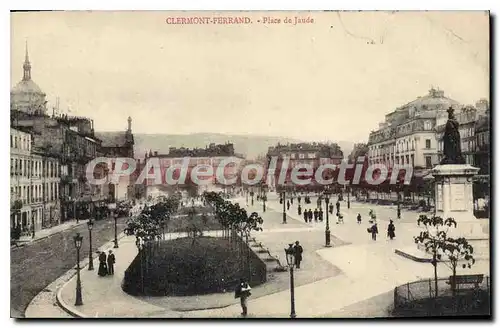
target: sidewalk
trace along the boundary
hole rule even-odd
[[[50,228],[42,229],[38,231],[35,231],[35,238],[31,238],[31,234],[28,236],[21,236],[19,240],[11,247],[20,247],[37,241],[43,239],[47,238],[54,234],[82,225],[87,223],[87,220],[79,220],[78,224],[75,220],[71,220]]]
[[[367,206],[354,206],[349,210],[345,209],[345,224],[335,224],[330,216],[333,248],[323,247],[325,222],[306,224],[297,213],[297,201],[290,209],[286,225],[280,222],[282,207],[277,198],[269,197],[266,214],[262,213],[262,203],[255,201],[253,206],[246,207],[245,199],[236,199],[249,211],[256,211],[263,216],[266,229],[252,235],[275,255],[284,260],[284,248],[289,241],[300,240],[304,247],[303,269],[296,270],[295,298],[297,317],[335,316],[340,317],[365,316],[370,314],[356,310],[354,305],[366,300],[385,299],[380,309],[373,305],[370,313],[384,314],[383,307],[387,306],[387,295],[397,286],[417,279],[432,277],[433,270],[430,264],[411,261],[394,253],[395,248],[412,244],[417,228],[416,219],[408,217],[396,222],[396,239],[392,241],[385,239],[385,224],[393,210],[386,213],[379,205],[374,208],[381,221],[379,240],[373,242],[367,232]],[[208,298],[217,299],[223,308],[179,312],[183,297],[164,297],[162,301],[130,296],[121,289],[124,272],[137,253],[134,236],[127,236],[121,240],[119,249],[114,250],[117,260],[114,277],[97,277],[97,270],[89,271],[84,267],[81,272],[83,299],[84,306],[74,307],[76,280],[75,276],[59,290],[57,296],[59,303],[76,317],[97,317],[212,318],[218,317],[233,318],[239,317],[241,310],[237,300],[222,299],[220,293],[191,298],[189,302],[198,302],[202,309]],[[290,307],[290,292],[288,285],[273,289],[274,293],[263,296],[259,289],[274,288],[266,283],[255,288],[249,303],[250,317],[289,317]],[[471,270],[458,270],[469,274],[474,272],[489,274],[489,261],[478,261]],[[440,276],[449,276],[449,269],[442,264],[437,269]],[[358,211],[363,211],[363,224],[359,225],[354,221]],[[281,278],[287,284],[289,272],[281,272]],[[312,199],[311,209],[316,206],[315,199]]]

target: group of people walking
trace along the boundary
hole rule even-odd
[[[107,256],[105,252],[100,252],[98,257],[99,261],[98,275],[102,277],[105,276],[110,275],[114,275],[114,265],[116,260],[112,250],[109,250],[109,254]]]
[[[313,219],[313,217],[315,222],[322,222],[324,213],[322,209],[320,208],[316,208],[313,212],[312,209],[306,209],[302,214],[302,209],[300,204],[298,207],[298,215],[303,215],[304,221],[307,223],[311,223]]]
[[[395,226],[392,219],[390,222],[387,228],[387,238],[388,236],[390,240],[393,240],[395,237]],[[373,241],[376,241],[378,232],[378,229],[377,222],[374,222],[372,226],[366,230],[370,233]],[[360,214],[358,214],[358,217],[360,217]],[[360,220],[358,220],[358,223],[360,223]]]

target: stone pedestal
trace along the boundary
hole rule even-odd
[[[447,164],[436,166],[431,172],[435,179],[435,214],[445,219],[450,218],[454,218],[457,223],[457,228],[450,228],[448,235],[451,237],[462,237],[476,239],[488,238],[488,220],[479,220],[474,216],[473,209],[473,193],[472,178],[480,169],[467,164]]]
[[[478,219],[474,216],[473,209],[473,199],[472,178],[480,170],[467,164],[448,164],[436,166],[431,172],[435,179],[435,214],[445,220],[452,217],[457,223],[457,227],[450,227],[447,234],[451,238],[465,237],[474,248],[474,255],[476,259],[489,259],[489,219]],[[431,256],[425,250],[410,246],[408,247],[394,250],[397,254],[419,262],[430,262]]]

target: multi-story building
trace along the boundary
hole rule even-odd
[[[132,118],[128,116],[127,123],[127,129],[123,132],[96,133],[97,137],[102,141],[100,152],[103,157],[109,157],[112,161],[112,168],[107,168],[111,173],[115,168],[116,158],[134,158],[134,137],[132,131]],[[107,184],[106,188],[107,188],[110,198],[115,201],[120,201],[135,198],[136,191],[134,185],[135,184],[134,175],[130,176],[121,176],[117,184]]]
[[[439,162],[438,153],[438,146],[436,136],[436,119],[440,113],[447,113],[446,110],[451,107],[457,109],[462,107],[456,100],[445,97],[442,90],[431,88],[428,94],[398,108],[385,116],[385,122],[379,124],[379,129],[371,132],[369,136],[368,147],[369,164],[382,163],[391,168],[396,164],[405,166],[409,165],[413,167],[415,172],[423,174]]]
[[[479,168],[479,175],[489,177],[490,173],[490,128],[491,123],[490,118],[489,108],[484,114],[479,117],[475,123],[475,127],[474,128],[476,143],[475,162],[475,166]]]
[[[339,145],[335,143],[300,143],[283,145],[279,144],[273,147],[268,147],[267,158],[267,169],[271,168],[273,156],[277,158],[276,167],[276,171],[270,177],[271,181],[267,181],[268,185],[280,190],[277,182],[282,171],[286,171],[285,183],[290,186],[291,182],[290,174],[294,167],[305,164],[309,164],[312,168],[313,174],[320,165],[325,164],[332,164],[337,165],[342,162],[344,155]],[[312,178],[312,183],[306,187],[302,186],[301,189],[314,188],[318,186]],[[281,167],[288,162],[288,168]]]
[[[19,201],[22,206],[19,210],[18,215],[13,215],[11,222],[11,227],[20,226],[22,232],[27,233],[56,225],[60,223],[59,189],[60,180],[59,159],[51,156],[33,147],[33,139],[31,133],[19,129],[11,128],[11,202]]]
[[[181,165],[185,158],[189,158],[186,182],[179,187],[188,187],[192,186],[190,175],[193,168],[198,165],[207,165],[211,166],[213,170],[213,174],[211,178],[211,184],[215,185],[219,183],[217,179],[217,169],[220,165],[222,161],[230,157],[243,160],[243,155],[238,154],[234,151],[234,147],[232,143],[218,144],[213,143],[204,148],[191,148],[180,147],[182,148],[169,147],[169,154],[160,154],[156,151],[154,152],[150,151],[149,154],[145,154],[145,158],[144,162],[139,162],[137,172],[142,171],[147,160],[151,158],[158,158],[162,171],[162,181],[165,182],[165,171],[170,167],[174,165]],[[238,174],[237,168],[242,166],[237,163],[228,163],[224,169],[225,175],[228,179],[232,174]],[[155,188],[151,188],[155,183],[154,179],[146,179],[144,184],[148,190],[147,193],[150,194],[150,190],[155,190]],[[174,173],[174,177],[177,177],[177,173]]]

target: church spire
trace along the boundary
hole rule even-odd
[[[25,61],[23,65],[24,74],[23,75],[23,80],[26,81],[31,79],[31,65],[29,61],[28,48],[28,44],[26,40],[25,53]]]

